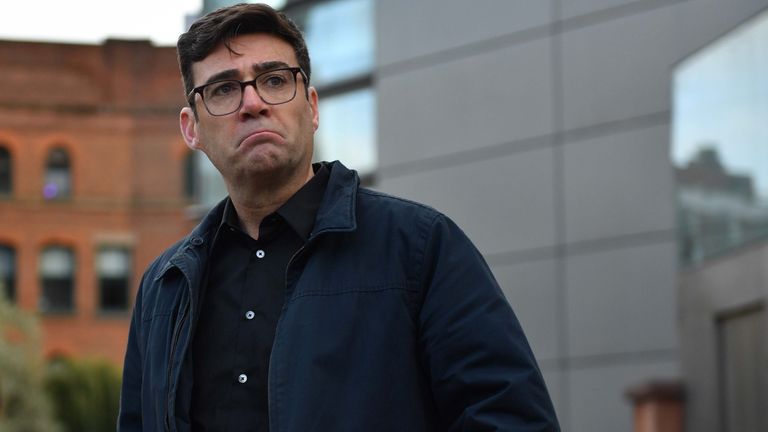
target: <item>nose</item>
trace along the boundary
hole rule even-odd
[[[255,83],[250,83],[243,87],[242,104],[239,111],[239,116],[254,116],[266,114],[270,105],[265,103],[256,90]]]

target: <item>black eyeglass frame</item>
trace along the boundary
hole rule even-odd
[[[305,94],[308,98],[308,77],[301,67],[281,67],[267,70],[259,74],[251,80],[247,81],[241,81],[233,79],[223,79],[210,82],[194,88],[187,95],[190,106],[194,109],[195,101],[194,95],[199,93],[204,106],[207,112],[213,116],[225,116],[233,113],[237,111],[242,107],[245,90],[246,86],[253,86],[256,93],[263,102],[269,105],[279,105],[287,103],[295,99],[298,87],[298,81],[295,74],[300,73],[305,84]],[[203,90],[208,86],[221,83],[222,82],[237,82],[240,86],[240,101],[236,108],[229,112],[222,114],[215,114],[211,112],[207,104],[203,95]],[[276,71],[287,70],[291,72],[294,80],[294,91],[292,96],[288,99],[282,102],[275,103],[271,103],[265,100],[259,92],[257,82],[263,75],[276,72]]]

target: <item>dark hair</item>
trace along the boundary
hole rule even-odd
[[[177,44],[178,59],[184,86],[185,98],[194,87],[192,72],[192,64],[203,60],[222,43],[232,52],[237,53],[230,47],[230,41],[240,35],[256,33],[264,33],[273,35],[283,40],[292,46],[299,65],[305,73],[307,78],[307,86],[311,74],[310,61],[306,43],[300,30],[284,13],[275,11],[270,5],[241,3],[235,5],[218,9],[200,18],[191,25],[188,31],[182,34],[179,38]]]

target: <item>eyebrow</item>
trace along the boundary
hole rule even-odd
[[[236,69],[229,69],[214,74],[207,79],[202,85],[205,85],[216,81],[232,79],[239,79],[241,73]],[[282,61],[265,61],[267,62],[257,63],[252,65],[252,70],[257,74],[261,72],[279,68],[290,67],[288,64]]]

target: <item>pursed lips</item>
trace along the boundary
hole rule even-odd
[[[266,142],[273,142],[277,140],[279,141],[284,138],[278,133],[272,130],[266,129],[259,129],[248,134],[239,142],[238,147],[245,146],[257,145]]]

